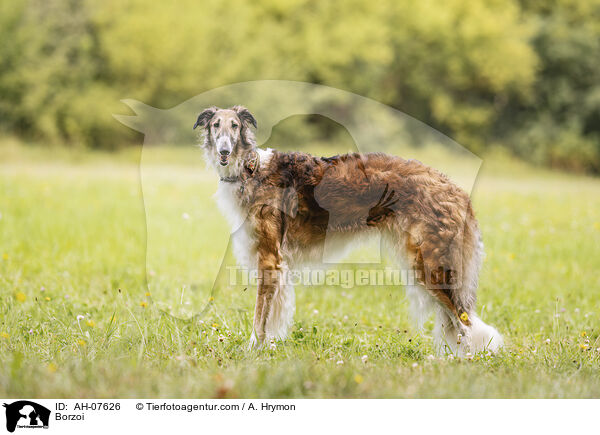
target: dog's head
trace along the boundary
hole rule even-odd
[[[221,109],[214,106],[201,111],[193,128],[200,127],[204,129],[204,147],[208,161],[217,168],[225,169],[225,167],[232,166],[228,172],[232,172],[243,160],[245,155],[256,147],[254,136],[251,127],[257,128],[257,123],[254,117],[245,107],[237,106],[227,109]]]

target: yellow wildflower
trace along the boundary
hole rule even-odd
[[[51,298],[49,297],[45,297],[46,302],[47,301],[51,301]]]
[[[463,312],[460,316],[461,321],[464,322],[468,322],[469,318],[468,314],[465,312]]]
[[[25,294],[21,292],[17,292],[15,295],[15,298],[20,302],[24,302],[26,300],[26,296]]]
[[[354,381],[358,384],[361,384],[363,382],[363,378],[360,374],[356,374],[354,377]]]
[[[582,350],[587,350],[589,348],[589,344],[587,343],[582,343],[579,345]]]
[[[49,373],[53,373],[56,372],[57,368],[56,364],[55,364],[51,362],[51,363],[48,364],[47,369]]]
[[[92,320],[88,320],[86,323],[88,326],[92,328],[96,326],[95,322]]]
[[[583,330],[580,334],[581,337],[585,337],[586,336],[586,332],[584,331]]]
[[[77,340],[79,341],[77,342],[79,346],[84,347],[86,346],[86,342],[82,339],[79,339],[81,340]]]
[[[150,292],[146,292],[145,295],[147,297],[149,297],[151,295]]]
[[[8,260],[9,256],[8,258],[8,254],[4,253],[3,254],[2,256],[3,260]]]
[[[212,326],[213,328],[217,328],[220,326],[216,323],[213,323]]]
[[[146,308],[148,305],[149,304],[145,301],[142,301],[140,304],[140,305],[142,308]]]
[[[212,297],[209,297],[209,300],[208,298],[209,302],[214,301],[214,297],[210,296]]]
[[[1,332],[3,333],[0,333],[0,337],[7,339],[9,338],[9,334],[5,332]]]

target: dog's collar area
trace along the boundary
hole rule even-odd
[[[220,177],[220,181],[233,183],[234,182],[241,181],[241,179],[239,176],[236,176],[232,177]]]
[[[252,156],[244,162],[244,168],[247,172],[248,176],[253,176],[258,169],[260,165],[260,157],[258,152],[254,150]],[[238,176],[224,177],[220,177],[220,181],[231,183],[239,182],[244,180],[246,178],[239,175]]]

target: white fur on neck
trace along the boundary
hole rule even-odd
[[[256,267],[255,260],[255,241],[248,224],[244,225],[248,215],[248,210],[240,205],[238,194],[240,187],[240,182],[233,182],[219,181],[218,187],[214,197],[221,212],[227,220],[231,229],[233,253],[240,265],[250,268]],[[271,158],[273,153],[272,149],[263,150],[257,147],[256,150],[260,155],[259,171],[267,166]]]
[[[237,196],[240,186],[240,182],[231,182],[219,181],[219,185],[214,197],[221,212],[225,217],[230,225],[232,234],[236,232],[242,225],[246,219],[248,211],[241,207]],[[266,150],[255,148],[260,157],[259,171],[267,166],[272,156],[273,152],[270,148]],[[237,173],[232,172],[228,172],[224,175],[225,171],[221,172],[221,168],[217,167],[220,176],[226,177],[231,176],[238,175],[241,171]],[[243,161],[240,166],[243,167]]]

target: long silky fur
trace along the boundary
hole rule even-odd
[[[476,293],[483,252],[481,236],[468,195],[442,174],[418,162],[380,153],[346,155],[323,158],[297,152],[282,152],[257,148],[253,132],[246,121],[227,166],[221,166],[210,133],[210,125],[205,130],[203,145],[206,160],[221,177],[240,177],[236,182],[220,182],[215,196],[220,209],[232,226],[234,252],[239,262],[246,267],[283,272],[288,268],[299,268],[307,264],[322,263],[327,239],[338,238],[353,247],[362,234],[379,231],[385,241],[386,251],[399,266],[420,272],[421,279],[406,288],[411,313],[417,325],[421,325],[433,311],[436,317],[435,344],[438,353],[451,352],[458,355],[484,350],[497,351],[503,344],[502,336],[492,327],[484,323],[475,313]],[[262,300],[260,284],[251,346],[269,340],[284,339],[294,318],[294,288],[281,282]],[[260,165],[252,175],[245,173],[245,162],[254,151],[259,153]],[[267,312],[265,331],[256,331],[257,318]],[[444,271],[441,279],[434,273],[438,268]]]

